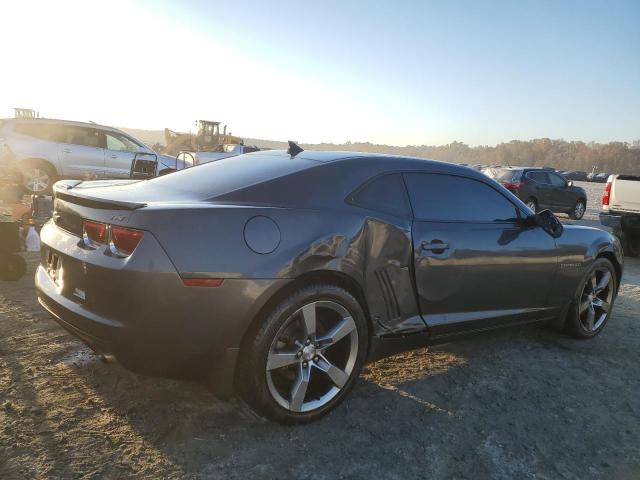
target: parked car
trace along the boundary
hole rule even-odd
[[[550,322],[582,339],[595,337],[606,326],[620,282],[624,262],[619,241],[605,230],[561,224],[549,210],[534,214],[513,194],[478,171],[443,162],[361,153],[303,151],[293,143],[289,151],[259,152],[205,164],[142,182],[87,182],[67,181],[56,184],[56,215],[41,231],[42,255],[35,281],[40,303],[62,326],[100,352],[112,354],[126,366],[141,373],[204,376],[227,396],[235,388],[253,408],[269,418],[286,423],[301,423],[319,418],[339,405],[356,381],[365,362],[387,353],[428,343],[451,342],[457,335],[531,322]]]
[[[184,165],[190,166],[220,160],[224,158],[233,157],[262,150],[256,146],[250,146],[242,144],[221,144],[216,150],[210,151],[183,151],[178,153],[177,158],[184,163]]]
[[[567,180],[574,181],[587,181],[587,173],[583,171],[577,171],[573,170],[575,171],[567,171],[564,175]]]
[[[587,201],[587,196],[584,189],[574,185],[556,172],[548,169],[513,167],[504,167],[499,169],[494,169],[491,176],[520,199],[534,212],[544,209],[549,209],[555,212],[567,213],[573,219],[581,219],[586,211]]]
[[[156,153],[141,142],[119,130],[98,124],[36,118],[32,119],[3,119],[0,125],[0,169],[13,170],[19,174],[23,187],[31,194],[49,194],[55,181],[61,178],[96,179],[119,178],[129,178],[132,173],[132,166],[134,159],[141,159],[139,172],[144,176],[156,176]]]
[[[602,199],[602,209],[600,213],[600,220],[602,224],[612,228],[614,232],[621,240],[625,254],[634,257],[640,256],[640,176],[626,175],[611,175],[606,183]]]
[[[610,173],[603,172],[597,173],[599,172],[592,172],[587,175],[587,181],[599,183],[605,183],[610,174]]]

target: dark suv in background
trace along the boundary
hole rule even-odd
[[[587,197],[584,189],[574,185],[552,169],[516,167],[503,167],[491,169],[485,173],[500,183],[513,193],[535,212],[546,208],[554,212],[566,213],[573,219],[581,219],[586,211]]]

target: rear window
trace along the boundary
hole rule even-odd
[[[511,182],[518,181],[522,174],[522,170],[504,169],[492,169],[490,176],[497,181],[502,183],[507,182]]]
[[[148,181],[159,187],[163,187],[178,190],[185,190],[198,193],[212,198],[300,171],[320,164],[317,162],[300,158],[292,158],[288,155],[275,153],[269,154],[256,153],[252,155],[231,157],[187,168],[171,174],[155,178]]]

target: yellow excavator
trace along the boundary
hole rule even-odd
[[[236,145],[242,144],[243,140],[239,137],[234,136],[229,132],[228,134],[226,125],[221,129],[221,122],[205,120],[197,120],[196,124],[198,128],[197,134],[176,132],[169,129],[165,128],[164,132],[166,145],[165,152],[170,155],[175,155],[181,151],[205,151],[214,152],[219,150],[222,146],[231,144]]]

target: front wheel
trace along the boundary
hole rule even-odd
[[[566,324],[567,331],[576,338],[585,339],[594,337],[602,331],[610,316],[617,293],[616,272],[610,260],[603,258],[599,258],[594,263],[583,280],[578,292],[571,305]]]
[[[241,351],[238,383],[239,391],[249,405],[268,418],[283,423],[305,423],[319,418],[332,410],[342,401],[357,379],[365,359],[368,339],[367,325],[362,307],[352,295],[343,289],[332,285],[313,285],[298,290],[278,305],[265,319],[252,341],[246,342]]]

